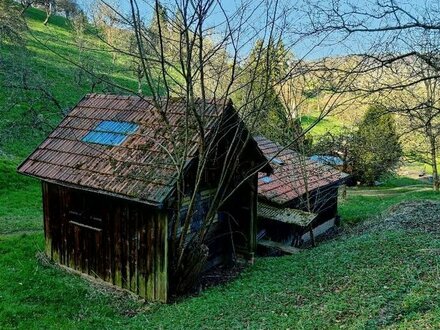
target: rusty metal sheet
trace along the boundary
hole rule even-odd
[[[284,147],[262,136],[255,136],[254,138],[262,152],[268,160],[272,160],[271,165],[273,169],[273,174],[268,177],[259,172],[258,189],[259,196],[277,204],[284,204],[315,190],[338,182],[346,178],[348,175],[329,166],[318,163],[292,150]]]
[[[197,153],[196,143],[199,137],[194,114],[188,110],[185,101],[180,99],[161,100],[168,105],[160,111],[156,109],[152,100],[135,96],[89,94],[80,101],[49,136],[20,166],[18,172],[49,181],[75,185],[94,190],[116,194],[154,204],[161,204],[174,188],[176,179],[174,153],[174,148],[181,148],[184,142],[182,133],[185,129],[185,123],[189,123],[191,135],[189,139],[191,148],[185,161],[186,165]],[[82,139],[103,121],[116,121],[136,124],[139,128],[127,137],[120,145],[105,145],[86,142]],[[203,119],[204,128],[208,135],[219,122],[227,104],[226,100],[208,101],[203,105],[200,100],[197,104],[199,114],[204,107]]]

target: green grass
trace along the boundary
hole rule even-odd
[[[37,180],[19,175],[16,172],[17,161],[0,158],[0,234],[10,234],[15,232],[42,231],[42,214],[41,186]]]
[[[433,191],[430,185],[415,179],[404,177],[394,177],[385,181],[383,185],[375,187],[353,187],[347,189],[347,199],[339,199],[339,212],[345,225],[352,225],[363,221],[370,217],[378,215],[392,205],[396,204],[403,201],[428,199],[433,200],[440,200],[440,193]]]
[[[14,236],[0,239],[0,288],[0,318],[3,328],[39,329],[44,328],[154,328],[177,329],[258,328],[327,329],[345,328],[354,329],[373,329],[378,327],[407,328],[434,327],[440,320],[439,257],[440,239],[431,236],[407,232],[390,232],[375,234],[365,234],[359,237],[349,237],[321,245],[316,248],[294,256],[259,259],[236,280],[226,285],[209,289],[199,295],[171,305],[143,304],[92,285],[78,276],[69,274],[52,266],[44,266],[36,260],[35,254],[43,248],[41,234]]]
[[[309,134],[314,137],[315,136],[321,136],[329,132],[335,134],[341,132],[343,124],[333,117],[328,116],[318,121],[319,122],[311,129]],[[301,116],[301,125],[303,129],[306,129],[317,122],[318,117],[310,115],[311,116]]]
[[[233,282],[206,290],[200,295],[169,305],[142,303],[89,282],[78,276],[38,261],[36,254],[43,250],[43,232],[19,234],[20,228],[12,229],[0,217],[0,288],[0,318],[3,328],[129,328],[195,329],[200,328],[244,328],[336,329],[415,328],[433,327],[440,322],[440,270],[440,237],[408,231],[390,231],[342,237],[297,255],[277,258],[260,258]],[[344,220],[349,220],[348,213],[376,215],[388,206],[405,199],[428,198],[438,199],[437,195],[410,181],[404,181],[409,184],[397,193],[394,187],[360,188],[350,190],[346,201],[341,204],[341,214],[345,212]],[[35,228],[42,225],[39,194],[23,194],[30,188],[39,186],[33,180],[23,177],[8,179],[14,168],[12,163],[2,162],[2,193],[15,190],[25,197],[12,200],[4,214],[21,214],[33,219]],[[394,178],[388,185],[404,182],[402,178]],[[7,194],[1,194],[1,204]]]
[[[40,329],[44,328],[51,329],[62,329],[82,326],[87,328],[117,325],[118,317],[116,303],[128,305],[130,301],[112,301],[110,294],[104,294],[81,279],[54,268],[45,266],[37,262],[35,255],[42,247],[42,235],[35,234],[17,236],[0,239],[0,248],[2,269],[0,273],[0,319],[3,328]]]
[[[380,187],[384,187],[393,188],[398,187],[419,186],[427,187],[429,186],[426,182],[422,181],[421,180],[403,176],[399,176],[395,175],[397,176],[392,176],[385,179],[380,186]]]
[[[119,56],[114,64],[112,60],[112,56],[105,44],[89,32],[85,34],[86,50],[80,54],[70,23],[66,19],[56,16],[52,17],[47,27],[43,25],[44,13],[38,9],[30,8],[26,13],[26,19],[30,32],[25,34],[26,46],[6,45],[2,48],[2,60],[6,69],[0,72],[0,79],[6,79],[10,84],[21,85],[23,77],[23,67],[26,68],[26,80],[29,85],[35,87],[40,86],[52,94],[61,106],[61,110],[50,100],[46,98],[41,98],[41,93],[27,90],[7,89],[0,90],[0,133],[0,154],[5,153],[23,158],[33,150],[62,118],[62,111],[66,111],[76,104],[86,93],[97,92],[107,92],[128,93],[123,89],[137,90],[137,82],[133,75],[127,68],[127,58]],[[92,91],[92,78],[86,74],[80,82],[76,79],[79,69],[75,64],[85,65],[97,75],[103,77],[104,81],[97,83]],[[36,109],[38,116],[32,113],[32,109]],[[143,91],[148,94],[147,90]]]
[[[144,328],[187,329],[213,328],[340,329],[374,329],[379,328],[406,329],[436,328],[440,323],[440,253],[440,238],[432,235],[406,231],[367,232],[362,234],[341,237],[296,255],[277,258],[260,258],[233,282],[206,290],[201,295],[168,305],[142,303],[89,282],[79,276],[70,274],[37,258],[43,248],[41,189],[38,181],[16,174],[16,166],[45,136],[47,129],[29,128],[26,119],[30,104],[22,103],[10,111],[1,113],[0,130],[13,133],[0,140],[0,238],[0,327],[25,329]],[[438,194],[431,191],[429,186],[412,179],[397,177],[386,180],[382,186],[371,188],[350,188],[346,199],[340,203],[340,211],[345,227],[379,214],[390,206],[403,200],[426,199],[440,199]],[[69,108],[89,90],[87,84],[71,87],[76,67],[63,61],[28,36],[28,47],[32,56],[28,60],[44,79],[64,108]],[[33,9],[28,12],[28,23],[34,34],[62,53],[76,54],[69,25],[63,18],[53,17],[48,28],[42,25],[43,13]],[[88,36],[99,48],[89,56],[103,64],[98,69],[115,81],[126,86],[134,85],[134,80],[120,72],[124,59],[118,59],[116,66],[112,66],[110,54],[99,51],[100,43]],[[330,116],[320,123],[313,132],[319,135],[339,126]],[[50,107],[42,113],[49,123],[56,124],[62,116],[57,109]],[[7,98],[6,91],[0,91],[0,100]],[[313,117],[304,118],[304,124],[311,123]],[[9,56],[14,56],[11,48]]]

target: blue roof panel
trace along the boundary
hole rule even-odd
[[[270,161],[272,161],[272,163],[279,165],[284,165],[284,161],[280,160],[282,159],[276,158],[274,158]]]
[[[268,183],[272,182],[272,178],[268,176],[263,176],[265,177],[260,178],[262,182],[263,181],[264,183]]]
[[[102,121],[96,126],[95,131],[100,131],[116,133],[127,134],[131,134],[135,132],[137,130],[138,126],[137,124],[130,122],[108,121]]]
[[[90,143],[95,143],[103,145],[110,145],[117,146],[122,144],[130,134],[134,133],[138,129],[139,125],[131,122],[109,121],[102,121],[81,140]]]
[[[103,132],[91,131],[82,139],[84,142],[95,143],[105,145],[111,145],[116,146],[121,144],[126,140],[127,136],[128,135],[107,132]]]

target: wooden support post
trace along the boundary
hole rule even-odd
[[[257,175],[250,179],[250,191],[251,189],[250,198],[250,219],[249,244],[249,252],[252,256],[251,258],[253,263],[254,254],[256,250],[257,246],[257,216],[258,218],[257,209],[258,198],[257,189]]]
[[[313,230],[312,224],[309,225],[310,235],[311,243],[314,248],[316,246],[315,239],[314,235]]]

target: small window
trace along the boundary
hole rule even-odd
[[[261,182],[262,181],[265,183],[269,183],[273,181],[271,177],[267,176],[265,176],[261,178]]]
[[[99,144],[116,146],[122,144],[130,134],[132,134],[137,130],[139,125],[131,122],[107,121],[101,121],[98,125],[85,136],[83,137],[82,141],[86,142]]]

